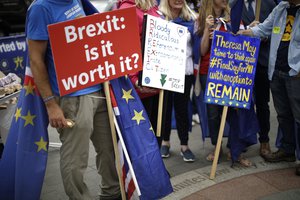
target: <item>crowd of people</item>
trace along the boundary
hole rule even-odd
[[[83,9],[78,9],[71,15],[65,16],[65,12],[77,6],[81,7],[80,1],[74,0],[36,0],[28,10],[26,33],[29,49],[30,66],[37,86],[46,106],[50,124],[59,131],[62,144],[60,152],[61,160],[60,164],[65,190],[70,199],[92,199],[83,178],[84,172],[87,167],[89,148],[89,142],[91,138],[97,154],[96,164],[99,174],[103,177],[100,185],[101,191],[101,199],[120,199],[119,181],[116,170],[106,104],[102,87],[98,85],[75,92],[67,96],[59,97],[57,82],[47,26],[51,24],[81,17],[87,16]],[[262,0],[259,22],[255,20],[256,0],[245,0],[242,18],[243,27],[237,34],[261,37],[261,46],[256,72],[253,103],[256,109],[256,115],[259,126],[260,155],[267,161],[271,162],[288,161],[293,163],[296,159],[295,152],[297,140],[300,145],[300,61],[299,57],[300,37],[300,0],[291,0],[279,2],[271,0]],[[181,153],[185,162],[193,162],[195,157],[188,145],[189,135],[188,106],[191,88],[195,83],[195,78],[199,75],[202,90],[205,91],[210,58],[210,50],[214,30],[230,32],[230,5],[234,4],[236,0],[160,0],[121,0],[116,4],[115,9],[121,9],[136,5],[141,38],[143,18],[144,14],[152,15],[187,27],[188,33],[185,69],[185,84],[184,93],[166,92],[164,103],[165,110],[163,117],[162,137],[157,138],[158,144],[161,149],[161,156],[165,158],[169,157],[172,107],[174,107],[178,135],[181,147]],[[158,94],[159,90],[142,86],[136,73],[129,76],[141,99],[154,129],[157,127]],[[272,153],[269,145],[270,115],[269,105],[270,97],[270,87],[279,124],[279,128],[282,135],[281,144],[277,152]],[[222,112],[222,107],[214,104],[206,104],[208,124],[211,143],[215,146],[217,142]],[[239,155],[235,161],[247,167],[252,165],[251,161]],[[71,129],[67,129],[67,118],[76,122],[76,126]],[[213,161],[215,152],[207,154],[206,160]],[[236,126],[237,120],[228,120],[232,128]],[[228,145],[230,158],[232,145],[229,139]],[[300,165],[296,166],[296,174],[300,176]],[[247,117],[251,116],[254,106],[248,111]],[[233,108],[232,113],[240,112]],[[198,65],[198,71],[193,68]]]

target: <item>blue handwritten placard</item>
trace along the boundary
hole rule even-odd
[[[27,56],[27,52],[26,39],[25,35],[21,35],[19,36],[13,36],[0,38],[0,71],[7,75],[9,73],[14,73],[19,76],[22,80],[24,79],[25,69]]]
[[[252,37],[242,36],[236,36],[226,32],[215,31],[211,49],[210,65],[209,68],[205,93],[205,102],[213,104],[249,109],[250,107],[256,67],[260,44],[260,39]]]

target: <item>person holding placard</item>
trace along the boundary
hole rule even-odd
[[[61,173],[65,191],[69,198],[73,200],[89,200],[94,199],[90,193],[84,181],[84,173],[87,168],[89,153],[89,144],[91,139],[95,148],[96,154],[96,165],[98,173],[102,176],[100,187],[101,191],[100,195],[101,199],[120,199],[120,190],[118,176],[116,171],[114,151],[105,98],[100,84],[77,91],[66,96],[60,97],[57,82],[47,26],[51,24],[86,16],[80,1],[72,0],[35,0],[28,10],[26,24],[26,33],[29,49],[30,67],[37,87],[45,103],[49,119],[50,125],[58,130],[62,145],[60,149],[60,163]],[[73,127],[69,127],[67,123],[67,117],[76,123]],[[57,37],[63,37],[58,34]]]
[[[277,162],[284,161],[293,162],[296,160],[295,153],[297,143],[300,144],[300,60],[300,53],[299,49],[300,43],[300,0],[281,1],[264,22],[248,30],[240,31],[239,34],[263,37],[271,37],[271,46],[269,63],[268,74],[275,108],[280,129],[282,130],[282,137],[280,146],[278,151],[265,156],[265,160],[271,162]],[[300,176],[300,163],[296,167],[296,174]]]
[[[229,8],[226,1],[212,0],[214,1],[208,0],[202,0],[199,11],[198,26],[197,34],[201,37],[201,44],[200,49],[201,55],[201,59],[199,71],[200,75],[200,81],[202,90],[205,91],[206,84],[207,80],[207,75],[209,66],[210,54],[210,46],[212,41],[213,31],[216,30],[227,31],[223,23],[219,20],[221,16],[223,20],[229,21],[230,16],[229,15]],[[221,119],[222,111],[222,107],[218,105],[212,104],[206,104],[207,109],[208,121],[209,132],[211,140],[212,145],[216,146]],[[213,161],[214,157],[214,151],[205,158],[209,161]]]
[[[201,59],[199,72],[200,74],[200,81],[203,92],[206,90],[207,77],[208,71],[210,64],[210,53],[213,35],[214,31],[217,30],[226,32],[230,32],[230,9],[228,5],[228,1],[218,0],[202,0],[199,13],[198,23],[199,27],[197,31],[198,34],[201,39],[200,46]],[[209,132],[211,139],[212,145],[216,147],[220,126],[223,107],[219,105],[215,104],[207,104],[207,112]],[[233,116],[238,117],[237,110],[231,109],[228,114],[229,119],[228,123],[236,123],[231,125],[235,127],[239,126],[239,120],[232,120]],[[233,129],[229,131],[229,135],[227,147],[231,150],[228,154],[228,159],[233,159],[232,152],[233,152],[232,145],[230,139],[234,134],[240,134],[238,133],[232,133],[238,131]],[[240,164],[246,167],[252,166],[252,162],[245,158],[240,154],[234,156]],[[215,149],[213,152],[209,153],[205,160],[209,161],[213,161],[215,157]]]
[[[259,123],[260,129],[259,133],[260,151],[260,155],[263,157],[271,152],[269,142],[270,120],[270,111],[269,107],[270,95],[270,84],[268,78],[268,67],[270,47],[270,39],[267,38],[262,40],[260,47],[259,56],[256,69],[255,79],[254,94],[255,98],[256,112]],[[255,9],[257,5],[257,0],[248,0],[244,2],[242,14],[242,18],[243,24],[247,27],[253,23],[251,22],[259,23],[255,19]],[[262,22],[264,21],[276,6],[275,2],[272,0],[265,0],[261,2],[261,7],[259,15],[259,21]],[[237,0],[230,0],[229,3],[232,7]]]
[[[177,24],[182,25],[188,28],[188,33],[186,61],[185,68],[185,83],[184,94],[180,93],[168,91],[165,92],[164,105],[164,109],[167,111],[164,113],[165,117],[164,127],[162,133],[163,138],[161,150],[161,156],[164,158],[169,157],[171,125],[171,121],[172,107],[174,102],[175,117],[178,135],[180,140],[181,148],[181,154],[185,162],[192,162],[195,160],[195,156],[189,148],[188,145],[189,123],[188,118],[188,105],[190,94],[191,87],[194,81],[193,68],[193,62],[192,45],[194,29],[194,21],[192,16],[188,9],[187,4],[185,0],[161,0],[159,8],[164,15],[167,20]]]
[[[131,74],[129,74],[130,79],[136,90],[146,110],[148,116],[150,120],[153,130],[157,129],[158,104],[159,98],[159,91],[160,90],[147,87],[143,87],[139,82],[139,72]],[[156,0],[150,0],[146,1],[140,0],[124,0],[120,2],[119,3],[118,8],[120,9],[127,8],[133,6],[137,6],[137,16],[139,25],[140,37],[140,38],[142,42],[142,38],[143,24],[144,14],[148,14],[157,17],[161,17],[161,15],[159,11],[158,12],[158,8]],[[159,147],[160,147],[162,139],[161,137],[157,137],[157,139]]]

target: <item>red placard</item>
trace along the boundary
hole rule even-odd
[[[54,59],[55,67],[60,94],[62,96],[84,88],[104,82],[127,74],[142,70],[142,61],[139,31],[135,7],[124,9],[93,15],[64,22],[50,25],[48,27],[51,46]]]

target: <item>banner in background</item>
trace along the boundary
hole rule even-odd
[[[226,32],[215,31],[211,51],[210,63],[205,94],[205,102],[213,104],[217,104],[225,106],[229,106],[241,108],[250,108],[253,86],[260,43],[260,39],[252,37],[242,36],[236,36]]]
[[[135,7],[123,9],[110,12],[106,12],[102,14],[96,14],[73,20],[48,26],[49,33],[57,76],[57,78],[60,94],[62,96],[87,87],[101,83],[121,76],[142,70],[141,49],[136,11]]]
[[[160,18],[154,17],[150,15],[147,15],[145,38],[144,48],[143,71],[142,85],[144,86],[157,88],[167,90],[184,93],[185,72],[186,60],[186,53],[187,35],[188,31],[186,27],[169,22]]]
[[[7,75],[9,73],[14,73],[21,78],[23,83],[25,72],[26,62],[27,56],[27,52],[26,39],[25,35],[21,35],[19,36],[13,36],[0,38],[0,71]]]

